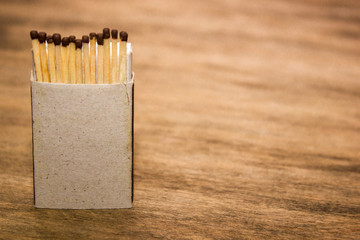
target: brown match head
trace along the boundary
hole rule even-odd
[[[128,33],[124,31],[121,31],[119,35],[120,35],[121,42],[122,41],[127,41],[128,39]]]
[[[71,43],[75,43],[76,37],[74,35],[70,35],[69,38],[69,42]]]
[[[38,38],[40,43],[44,43],[46,39],[47,35],[45,32],[41,32],[38,34]]]
[[[52,35],[48,35],[47,38],[47,42],[48,44],[52,44],[53,42],[53,36]]]
[[[38,32],[36,30],[32,30],[30,33],[30,36],[32,40],[37,39],[38,39]]]
[[[92,32],[88,35],[90,36],[90,40],[91,40],[97,37],[96,33],[94,32]]]
[[[97,36],[97,41],[98,45],[103,45],[103,34],[102,33],[98,33]]]
[[[69,44],[69,38],[67,37],[63,37],[62,40],[62,45],[63,47],[67,47]]]
[[[80,39],[76,39],[75,43],[76,47],[76,49],[81,49],[82,47],[82,40]]]
[[[112,29],[111,32],[112,39],[117,39],[118,37],[118,30],[114,29]]]
[[[89,36],[85,35],[83,35],[82,38],[82,42],[85,43],[89,43]]]
[[[109,39],[110,37],[110,29],[108,28],[104,28],[103,31],[103,38],[105,39]]]
[[[61,43],[61,35],[58,33],[54,33],[53,36],[53,40],[55,45],[60,45]]]

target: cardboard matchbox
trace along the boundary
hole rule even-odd
[[[129,74],[126,84],[76,84],[44,83],[34,81],[35,76],[31,74],[31,87],[34,179],[34,205],[38,208],[79,209],[96,209],[131,208],[133,197],[133,126],[134,92],[134,74]],[[129,64],[131,68],[131,58]]]

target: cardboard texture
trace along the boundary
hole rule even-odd
[[[66,84],[31,82],[33,131],[34,186],[34,194],[35,208],[84,209],[127,208],[132,207],[132,199],[133,183],[132,178],[133,164],[133,88],[133,78],[126,84]]]

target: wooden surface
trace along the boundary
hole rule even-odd
[[[8,1],[0,1],[0,239],[115,239],[119,238],[144,239],[156,238],[181,239],[359,239],[360,231],[360,1],[311,0],[299,1],[274,0],[270,2],[265,0],[243,1],[238,0],[218,1],[94,1]],[[29,75],[31,63],[29,30],[34,29],[80,36],[94,30],[98,32],[105,27],[126,29],[134,46],[134,70],[136,74],[135,119],[135,202],[132,210],[41,210],[33,208],[31,133]]]

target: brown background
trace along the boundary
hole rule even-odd
[[[242,1],[238,0],[218,1],[107,1],[19,1],[1,0],[0,6],[0,239],[34,238],[101,239],[122,237],[137,239],[160,238],[177,239],[289,239],[294,238],[325,239],[359,239],[360,232],[360,1],[303,0],[299,1],[267,0]],[[31,63],[29,30],[34,29],[66,35],[75,34],[79,37],[92,31],[100,32],[104,26],[129,31],[129,40],[134,44],[134,70],[136,74],[135,123],[135,194],[134,209],[128,210],[43,210],[33,208],[31,125],[29,79]]]

